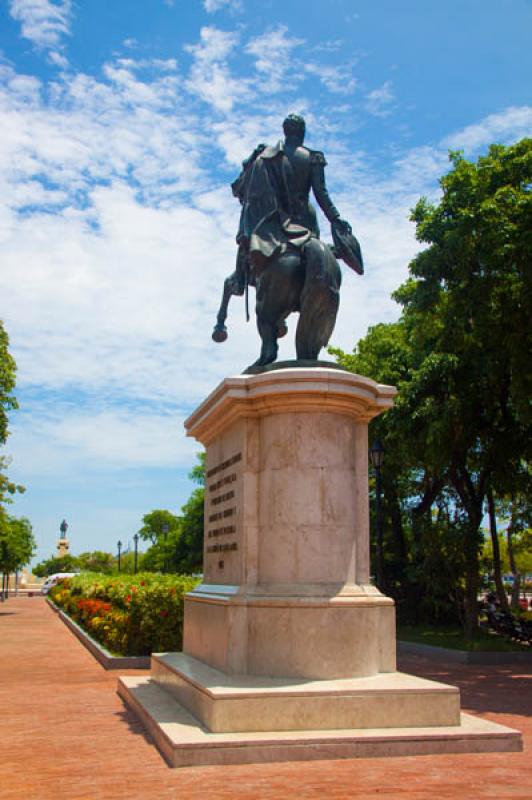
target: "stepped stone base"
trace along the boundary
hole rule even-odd
[[[457,688],[396,672],[395,604],[371,585],[369,563],[368,449],[367,430],[369,421],[392,405],[395,389],[341,370],[313,366],[226,378],[186,421],[187,432],[206,446],[204,581],[184,598],[183,652],[154,655],[150,678],[123,677],[118,692],[140,718],[171,766],[441,753],[520,750],[520,733],[461,713]]]
[[[149,678],[127,677],[119,678],[118,691],[125,702],[136,714],[152,736],[159,749],[171,767],[347,758],[477,752],[508,752],[522,750],[521,736],[519,732],[473,716],[461,714],[459,724],[435,727],[382,727],[359,729],[348,729],[214,733],[209,731],[167,692]]]
[[[321,730],[343,728],[365,729],[370,728],[441,726],[458,725],[460,718],[460,701],[458,688],[396,672],[383,673],[369,677],[314,681],[310,680],[243,675],[235,676],[225,674],[183,653],[166,653],[152,656],[151,680],[169,693],[206,728],[215,733],[245,731]]]

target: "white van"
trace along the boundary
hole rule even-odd
[[[56,573],[47,577],[41,589],[41,594],[46,595],[50,590],[54,586],[60,581],[64,579],[74,577],[79,573]]]

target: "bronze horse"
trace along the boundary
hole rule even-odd
[[[278,349],[278,339],[285,335],[287,331],[285,320],[292,312],[299,312],[295,341],[297,360],[317,360],[321,349],[326,346],[334,329],[339,303],[339,291],[341,283],[341,271],[331,247],[317,239],[310,239],[301,251],[288,251],[264,263],[259,269],[255,269],[252,284],[256,289],[256,308],[257,326],[262,342],[260,355],[253,366],[263,366],[276,360]],[[223,296],[212,338],[219,343],[227,338],[226,320],[230,296],[241,296],[247,289],[239,279],[237,270],[224,281]]]

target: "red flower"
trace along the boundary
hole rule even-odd
[[[160,612],[160,616],[164,618],[168,617],[169,613],[167,610],[161,610]]]
[[[141,581],[140,584],[141,586],[145,586],[145,581]]]
[[[132,599],[131,595],[128,595],[126,598],[126,602],[130,603]]]

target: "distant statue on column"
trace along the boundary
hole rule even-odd
[[[57,557],[60,558],[65,556],[69,554],[69,542],[67,538],[68,524],[64,518],[60,525],[60,535],[59,540],[57,546]]]

